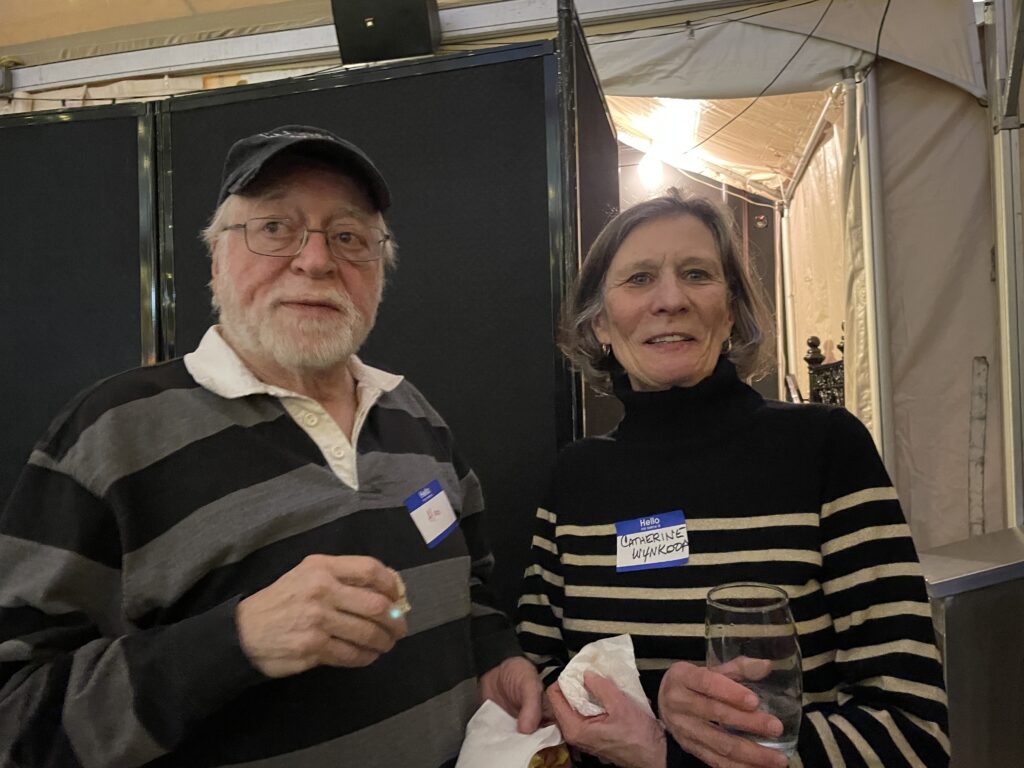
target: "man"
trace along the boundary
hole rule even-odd
[[[539,723],[541,684],[517,647],[507,619],[493,607],[485,586],[491,563],[481,525],[482,496],[475,475],[457,454],[445,424],[415,388],[400,377],[362,364],[355,353],[371,331],[394,250],[383,215],[391,200],[387,183],[360,149],[321,128],[288,126],[237,141],[226,158],[218,209],[204,234],[212,259],[211,290],[221,320],[184,359],[113,376],[77,397],[37,446],[0,520],[0,766],[266,766],[439,766],[454,763],[466,724],[482,697],[495,699],[529,732]]]

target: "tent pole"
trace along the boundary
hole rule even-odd
[[[890,477],[895,477],[895,455],[894,450],[892,392],[890,361],[887,289],[883,211],[881,197],[882,178],[880,157],[878,97],[876,67],[872,67],[858,84],[861,113],[858,123],[859,165],[864,222],[863,233],[864,239],[868,343],[871,360],[870,386],[873,409],[872,432]]]
[[[993,164],[995,191],[997,284],[999,309],[1002,407],[1004,415],[1003,424],[1004,471],[1007,527],[1016,527],[1024,524],[1024,505],[1022,501],[1022,402],[1024,395],[1022,390],[1021,361],[1024,356],[1022,329],[1021,303],[1024,298],[1024,254],[1021,226],[1020,130],[997,130],[993,140]]]
[[[989,106],[995,129],[993,141],[993,166],[996,227],[996,260],[1000,334],[1001,391],[1003,415],[1005,519],[1008,527],[1024,526],[1024,492],[1022,430],[1022,360],[1024,356],[1024,317],[1021,310],[1024,297],[1024,235],[1022,231],[1021,158],[1019,119],[1005,120],[1005,104],[999,93],[999,84],[1009,77],[1011,66],[1008,37],[1014,27],[1012,20],[1012,4],[1004,1],[994,4],[985,37],[993,76],[988,79],[992,85]],[[1019,34],[1013,43],[1015,51],[1022,47]]]
[[[781,233],[780,237],[781,245],[781,272],[782,304],[785,365],[779,367],[787,373],[797,375],[796,366],[797,354],[795,334],[795,326],[793,284],[791,257],[791,248],[789,227],[790,213],[785,203],[779,203],[777,210]]]
[[[807,169],[820,142],[822,134],[828,121],[827,117],[840,91],[841,85],[837,84],[831,90],[814,127],[811,132],[807,143],[790,181],[783,193],[783,200],[788,206],[795,191]]]
[[[776,323],[775,343],[776,347],[776,369],[779,391],[784,397],[787,392],[785,385],[789,367],[788,334],[786,326],[786,320],[789,314],[786,308],[786,281],[784,261],[786,247],[783,232],[783,218],[784,206],[780,201],[776,201],[774,207],[774,247],[776,256],[775,261],[774,287]]]

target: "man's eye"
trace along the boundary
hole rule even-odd
[[[335,242],[347,248],[362,248],[366,246],[367,240],[361,233],[351,229],[332,230],[331,239]]]
[[[262,234],[270,236],[281,236],[290,234],[292,230],[288,221],[279,219],[266,219],[261,222],[258,231]]]

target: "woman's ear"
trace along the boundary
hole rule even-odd
[[[591,327],[600,344],[611,344],[611,339],[607,329],[607,320],[603,311],[598,316],[591,320]]]

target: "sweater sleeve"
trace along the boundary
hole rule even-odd
[[[557,513],[554,497],[555,485],[553,481],[543,504],[537,509],[528,565],[524,574],[518,606],[517,630],[521,646],[529,659],[535,664],[546,687],[554,683],[568,661],[568,652],[563,640],[562,629],[564,584],[556,535]]]
[[[846,410],[834,410],[829,416],[821,511],[823,589],[836,634],[835,658],[805,658],[804,666],[834,663],[839,685],[819,702],[806,700],[798,750],[803,765],[925,766],[931,768],[948,765],[949,753],[946,694],[925,585],[912,539],[894,490],[866,428]]]
[[[235,600],[175,624],[139,631],[124,618],[121,605],[122,578],[120,540],[114,511],[42,448],[35,450],[0,518],[0,674],[0,766],[48,766],[126,768],[141,765],[173,749],[193,725],[243,689],[265,678],[251,666],[240,647],[234,622]]]

